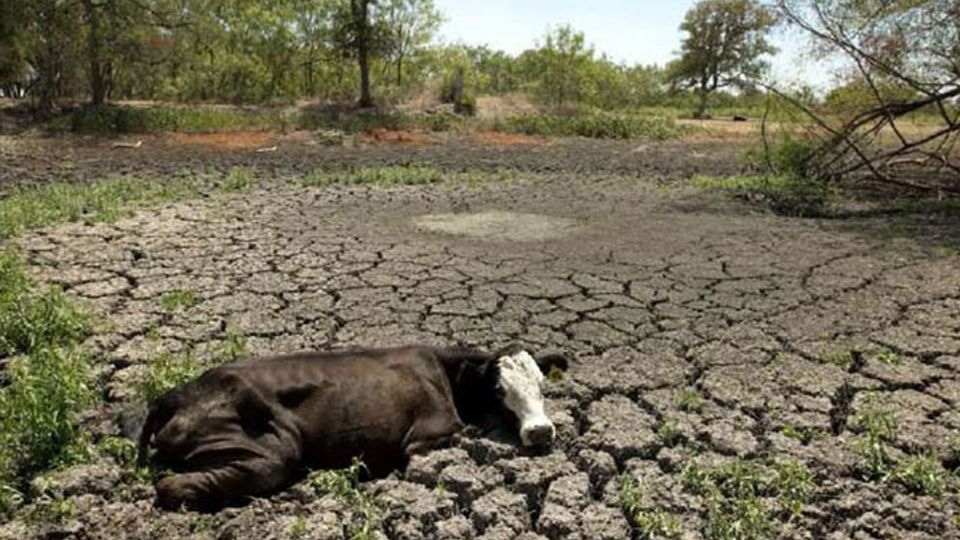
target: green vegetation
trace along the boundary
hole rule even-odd
[[[824,215],[831,197],[831,190],[821,183],[811,181],[792,175],[717,177],[701,175],[693,177],[692,182],[695,187],[702,189],[725,191],[738,197],[750,200],[760,200],[769,206],[777,214],[801,217],[812,217]]]
[[[159,355],[151,362],[145,375],[139,386],[139,392],[148,403],[154,401],[171,389],[177,387],[194,379],[201,374],[205,367],[216,366],[239,359],[247,354],[246,336],[232,325],[227,328],[223,343],[215,350],[207,352],[213,353],[206,364],[201,364],[194,349],[190,349],[178,355],[163,353]]]
[[[687,11],[680,29],[688,34],[681,43],[681,56],[669,64],[666,77],[675,86],[695,88],[699,99],[696,117],[702,117],[706,111],[708,94],[727,86],[743,86],[742,81],[758,80],[769,66],[762,57],[777,51],[768,41],[767,35],[777,23],[777,16],[773,9],[755,0],[705,0],[697,3]]]
[[[562,369],[559,368],[555,365],[551,365],[546,377],[547,380],[552,383],[559,383],[564,379],[565,373]]]
[[[128,438],[120,436],[107,436],[98,440],[95,445],[96,450],[101,453],[110,456],[120,465],[124,467],[132,467],[135,465],[137,456],[137,447],[135,442]]]
[[[77,425],[78,414],[93,401],[94,395],[86,356],[78,350],[79,341],[89,332],[89,318],[69,303],[63,294],[55,289],[44,292],[37,291],[19,259],[12,253],[0,253],[0,357],[11,356],[7,366],[0,374],[2,381],[0,385],[0,513],[6,513],[19,497],[18,492],[32,476],[52,467],[68,465],[84,458],[88,452],[87,440]]]
[[[850,348],[840,348],[838,349],[834,349],[823,352],[820,356],[823,362],[837,366],[846,369],[852,365],[854,361],[854,350]]]
[[[686,412],[699,412],[703,406],[703,399],[701,394],[695,388],[687,387],[680,391],[677,402],[677,405],[680,410]]]
[[[887,479],[902,485],[912,492],[939,498],[945,494],[947,487],[948,472],[935,456],[927,454],[908,457],[893,468]]]
[[[678,430],[676,421],[667,419],[662,422],[657,431],[657,435],[663,444],[668,447],[672,447],[675,446],[682,441],[683,436]]]
[[[320,494],[329,494],[352,511],[352,521],[347,527],[347,535],[350,540],[371,540],[379,537],[377,532],[381,529],[382,512],[373,497],[360,488],[360,476],[367,469],[359,458],[354,458],[353,462],[350,467],[340,470],[324,470],[311,472],[307,479]]]
[[[677,137],[688,131],[676,124],[672,118],[640,116],[635,114],[619,112],[594,111],[570,116],[540,114],[513,117],[506,121],[506,130],[531,135],[558,136],[578,136],[594,138],[624,139],[639,138],[658,140],[664,140]]]
[[[308,520],[303,516],[297,516],[294,520],[289,529],[289,534],[293,539],[298,539],[306,535],[308,526]]]
[[[131,177],[120,177],[103,180],[89,184],[54,183],[37,188],[25,189],[0,199],[0,238],[8,238],[27,230],[70,221],[107,222],[114,221],[127,213],[130,208],[159,202],[183,199],[198,194],[199,182],[164,182],[144,180]]]
[[[783,435],[799,441],[805,444],[808,444],[814,440],[825,437],[826,434],[823,430],[811,427],[797,427],[787,424],[783,426],[782,431]]]
[[[225,179],[218,187],[223,192],[234,193],[246,191],[256,186],[256,175],[253,169],[246,167],[233,167],[228,173]]]
[[[779,522],[796,519],[802,514],[802,507],[815,486],[813,477],[803,464],[795,460],[775,463],[771,466],[739,460],[707,470],[693,464],[688,465],[682,470],[681,479],[685,490],[703,496],[706,500],[707,512],[704,533],[706,537],[715,540],[725,540],[762,539],[774,536]],[[766,501],[774,497],[779,504],[775,509]]]
[[[189,290],[176,290],[163,294],[160,298],[159,303],[162,308],[169,311],[182,310],[188,309],[199,303],[200,300],[195,291]]]
[[[892,442],[896,435],[897,425],[896,418],[892,412],[882,407],[876,395],[871,395],[852,419],[852,427],[862,433],[861,438],[855,443],[855,451],[862,457],[864,473],[870,478],[881,478],[888,472],[892,462],[887,443]]]
[[[247,355],[247,343],[246,336],[238,329],[232,325],[227,328],[225,339],[214,361],[219,364],[235,361]]]
[[[892,366],[901,365],[903,361],[902,357],[897,352],[887,349],[884,349],[877,351],[873,354],[873,358],[877,361],[883,364]]]
[[[661,509],[649,509],[645,501],[644,489],[628,474],[620,475],[618,494],[621,507],[632,525],[644,538],[664,538],[675,539],[679,538],[682,532],[679,519],[674,515]]]
[[[167,353],[162,354],[151,362],[146,375],[140,385],[140,392],[148,403],[158,399],[166,392],[197,377],[201,371],[201,365],[191,351],[181,355],[174,355]]]
[[[147,107],[125,106],[111,106],[76,110],[51,122],[48,128],[58,131],[68,130],[80,133],[112,134],[119,133],[196,132],[214,132],[269,129],[284,130],[293,127],[297,120],[280,108],[267,108],[252,110],[222,107],[184,106],[153,106]]]

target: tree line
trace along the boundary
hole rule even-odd
[[[582,33],[567,25],[552,29],[532,48],[516,56],[484,46],[437,44],[435,37],[444,18],[431,0],[20,0],[0,3],[0,93],[7,97],[29,97],[40,110],[53,111],[59,103],[83,100],[98,106],[110,100],[137,99],[255,103],[306,98],[340,102],[355,100],[363,106],[410,96],[440,84],[461,84],[467,91],[455,98],[469,102],[473,95],[525,92],[538,101],[560,109],[583,105],[607,109],[629,107],[688,104],[699,95],[703,112],[706,94],[725,87],[715,71],[735,67],[751,73],[763,68],[758,56],[772,51],[764,37],[774,22],[754,0],[707,0],[701,14],[688,17],[686,30],[694,37],[703,25],[729,26],[716,32],[711,43],[684,43],[683,60],[669,66],[625,65],[595,52]],[[741,56],[713,62],[725,54],[721,40],[749,40],[745,47],[730,48]],[[685,84],[699,79],[703,69],[714,69],[705,84]],[[703,14],[718,14],[718,9],[727,15],[714,20]],[[741,34],[729,30],[736,25]]]

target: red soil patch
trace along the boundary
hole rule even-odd
[[[537,146],[543,146],[548,144],[548,141],[544,139],[521,134],[513,134],[490,131],[488,132],[477,132],[472,134],[470,138],[473,142],[493,146],[512,146],[516,145]]]
[[[180,133],[173,135],[173,139],[181,144],[209,146],[213,148],[231,150],[252,149],[268,147],[274,144],[277,138],[276,134],[268,132],[224,132],[220,133]]]
[[[402,130],[391,130],[383,128],[377,128],[363,132],[360,137],[361,142],[371,144],[397,144],[430,145],[439,144],[438,140],[427,134],[419,132]]]

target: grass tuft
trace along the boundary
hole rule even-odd
[[[140,393],[148,403],[155,401],[168,391],[197,377],[201,372],[200,364],[191,351],[177,356],[167,353],[162,354],[151,362],[146,375],[140,384]]]
[[[882,407],[876,395],[871,395],[866,401],[861,409],[853,417],[851,426],[862,434],[853,447],[863,460],[862,466],[866,475],[872,478],[881,478],[889,471],[892,461],[887,444],[895,439],[897,428],[896,416],[890,411]]]
[[[679,538],[682,532],[679,519],[674,515],[661,509],[649,509],[645,501],[644,489],[628,474],[620,475],[618,494],[621,507],[633,527],[645,538],[664,538],[675,539]]]
[[[344,505],[350,508],[353,513],[353,520],[347,527],[347,535],[350,540],[372,540],[379,537],[382,520],[382,513],[372,496],[360,489],[360,476],[367,469],[360,459],[354,458],[350,467],[339,470],[321,470],[310,473],[308,480],[318,493],[331,495]]]
[[[13,193],[0,200],[0,238],[12,237],[24,231],[64,222],[78,221],[95,222],[112,222],[129,213],[131,207],[159,202],[184,199],[199,193],[199,185],[191,182],[174,182],[164,183],[127,177],[120,177],[87,184],[53,183],[37,188],[24,189]]]
[[[678,397],[677,405],[680,410],[686,412],[699,412],[703,406],[703,397],[695,388],[687,387],[681,391]]]
[[[159,300],[160,306],[164,309],[170,311],[185,310],[198,304],[200,300],[196,292],[191,290],[176,290],[163,294]]]
[[[703,535],[713,540],[750,540],[774,537],[780,522],[798,519],[802,514],[803,506],[815,486],[813,475],[797,460],[790,460],[767,466],[753,462],[739,460],[710,469],[705,469],[693,464],[686,465],[681,473],[681,481],[685,490],[705,497],[707,509]],[[770,502],[774,498],[778,504],[774,507]]]
[[[910,491],[914,493],[941,498],[946,493],[948,473],[941,463],[933,455],[926,454],[909,457],[897,464],[889,474],[887,479],[904,486]]]
[[[692,179],[693,186],[700,189],[727,192],[736,197],[752,201],[759,201],[769,206],[775,214],[799,217],[817,217],[825,214],[833,193],[827,185],[790,174],[783,175],[722,177],[699,175]]]

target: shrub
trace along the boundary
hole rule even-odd
[[[51,347],[39,349],[14,361],[8,369],[9,382],[0,392],[0,511],[10,504],[10,495],[19,488],[23,479],[51,467],[68,465],[82,459],[87,453],[86,439],[78,424],[78,414],[93,401],[94,396],[86,357],[74,348]]]
[[[49,347],[67,346],[76,342],[88,334],[90,324],[89,317],[73,306],[59,289],[51,288],[42,293],[36,291],[19,258],[11,252],[0,252],[0,357],[17,354],[30,354]]]
[[[68,115],[69,129],[74,132],[103,134],[150,133],[173,131],[180,132],[203,132],[272,129],[284,129],[294,122],[280,110],[262,109],[247,111],[231,108],[199,107],[162,107],[101,106],[97,107],[77,109]],[[55,130],[64,127],[61,122],[54,122],[50,127]]]
[[[551,115],[526,115],[507,119],[506,126],[508,130],[529,135],[562,136],[579,136],[593,138],[610,138],[619,139],[642,138],[661,140],[670,139],[680,135],[685,131],[670,117],[649,117],[626,113],[616,113],[601,111],[595,111],[571,116]]]
[[[776,214],[800,217],[812,217],[824,215],[832,194],[831,190],[823,183],[806,180],[801,177],[793,175],[718,177],[699,175],[691,179],[694,186],[703,189],[711,189],[729,192],[736,197],[766,203]]]

